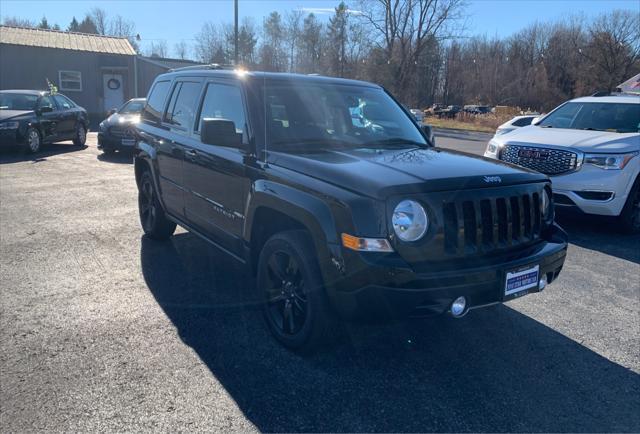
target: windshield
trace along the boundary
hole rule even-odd
[[[145,102],[143,101],[128,101],[118,112],[118,113],[123,114],[140,114],[145,106]]]
[[[0,109],[5,110],[33,110],[35,109],[38,97],[37,95],[28,94],[10,93],[0,93]]]
[[[639,131],[640,115],[640,104],[626,103],[591,103],[570,102],[561,106],[541,121],[537,126],[551,128],[576,129],[606,131],[622,133],[630,133]]]
[[[297,83],[267,82],[265,93],[266,99],[267,129],[268,147],[273,148],[312,147],[317,148],[338,147],[427,146],[423,136],[406,114],[394,100],[381,89],[351,85],[297,82]]]

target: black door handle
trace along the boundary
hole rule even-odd
[[[197,156],[197,152],[194,150],[188,150],[186,151],[185,152],[185,156],[190,158],[191,159],[195,159]]]

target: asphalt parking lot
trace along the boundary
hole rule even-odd
[[[85,149],[68,144],[51,146],[35,157],[0,151],[0,427],[3,432],[46,431],[214,431],[456,431],[640,432],[640,238],[620,235],[610,221],[559,216],[572,241],[561,278],[543,292],[504,305],[475,311],[461,320],[442,318],[387,325],[347,325],[344,339],[332,350],[305,359],[283,349],[270,337],[257,310],[250,277],[239,264],[180,229],[170,242],[160,243],[144,238],[138,222],[135,181],[129,156],[106,157],[96,150],[94,133]],[[476,152],[484,151],[485,136],[454,132],[438,132],[438,145]]]

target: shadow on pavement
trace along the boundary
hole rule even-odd
[[[120,151],[112,154],[99,153],[97,157],[98,160],[103,162],[123,164],[133,164],[133,152]]]
[[[164,244],[143,237],[141,241],[141,262],[143,275],[152,294],[176,327],[183,341],[193,348],[250,421],[261,431],[434,431],[447,432],[470,431],[536,431],[555,432],[640,431],[640,377],[548,327],[505,306],[476,311],[461,320],[443,318],[384,326],[347,325],[345,341],[332,349],[305,359],[285,350],[272,339],[263,324],[252,288],[253,284],[244,267],[190,234],[183,232]]]
[[[78,146],[70,143],[47,144],[42,146],[41,150],[35,154],[29,154],[19,147],[10,147],[0,150],[0,164],[6,164],[20,162],[30,161],[35,163],[44,161],[49,157],[62,154],[81,151],[87,148],[87,146]]]
[[[640,264],[640,235],[630,235],[621,233],[617,225],[616,219],[604,217],[587,215],[567,210],[558,210],[556,219],[561,226],[568,232],[570,243],[585,248],[597,251],[629,261]]]

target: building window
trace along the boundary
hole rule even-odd
[[[82,91],[82,79],[81,72],[77,71],[59,71],[59,89],[63,91]]]

